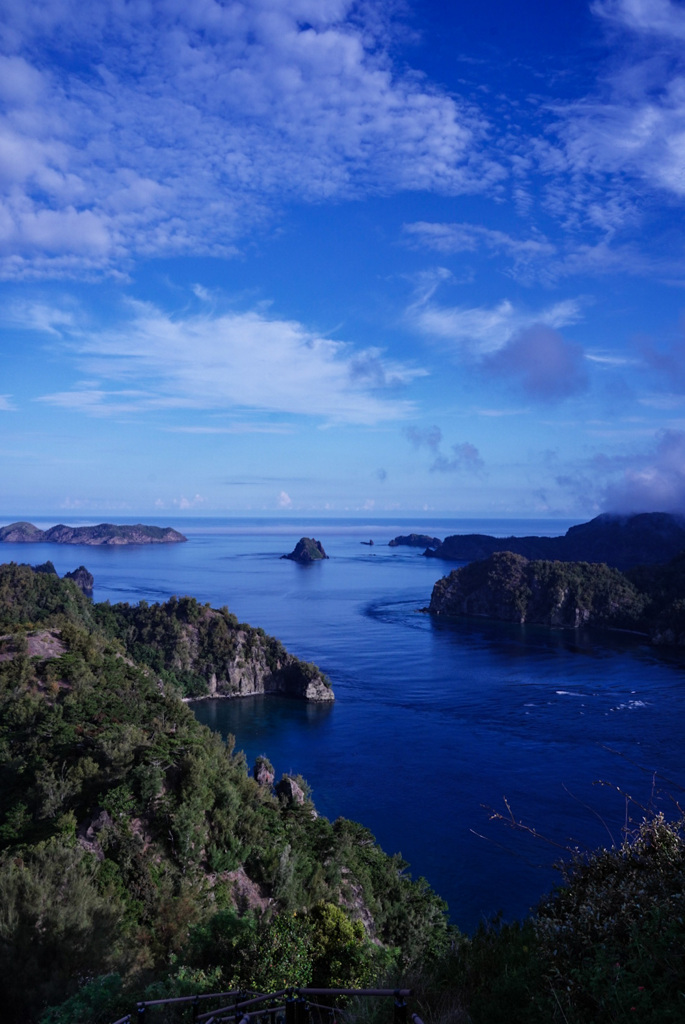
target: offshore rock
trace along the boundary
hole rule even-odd
[[[315,561],[326,559],[329,557],[325,552],[321,542],[312,538],[304,537],[300,539],[292,552],[281,556],[281,558],[296,561],[302,564],[309,564]]]

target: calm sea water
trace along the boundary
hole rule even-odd
[[[274,698],[202,701],[192,705],[200,721],[225,734],[233,732],[251,764],[258,754],[268,754],[278,772],[300,772],[309,781],[318,810],[332,818],[342,815],[365,823],[389,852],[402,852],[415,876],[423,874],[448,902],[453,920],[466,930],[501,910],[507,919],[525,914],[558,877],[551,866],[567,846],[586,848],[619,840],[626,817],[625,793],[645,805],[652,799],[667,812],[685,780],[682,710],[685,697],[685,658],[656,652],[638,637],[511,626],[479,621],[435,622],[423,612],[435,581],[455,566],[423,557],[417,549],[387,547],[390,537],[412,531],[441,536],[457,532],[561,535],[570,522],[459,520],[172,520],[189,538],[189,544],[111,549],[52,545],[1,545],[2,561],[53,561],[60,575],[83,562],[95,575],[95,601],[163,601],[173,594],[189,594],[216,606],[227,605],[239,617],[279,637],[294,654],[319,664],[332,680],[337,701],[327,708]],[[331,559],[305,568],[280,558],[303,534],[320,538]],[[516,819],[543,834],[544,842],[491,817],[507,813],[507,803]]]

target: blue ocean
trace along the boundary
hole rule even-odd
[[[620,842],[623,830],[649,806],[669,812],[683,796],[685,769],[682,711],[685,698],[685,655],[651,648],[641,636],[512,626],[482,621],[434,622],[425,612],[434,582],[457,565],[423,557],[420,549],[387,546],[393,536],[414,531],[442,537],[454,533],[563,535],[571,521],[408,519],[193,519],[157,520],[186,533],[188,544],[114,548],[3,544],[1,560],[37,563],[51,559],[61,575],[83,563],[95,576],[95,601],[159,601],[184,593],[220,607],[280,638],[292,653],[316,663],[330,676],[337,699],[332,708],[267,697],[200,701],[192,705],[199,720],[225,735],[232,732],[251,765],[258,754],[267,754],[278,772],[300,773],[309,781],[318,810],[332,819],[342,815],[363,822],[388,852],[401,852],[414,876],[423,875],[448,902],[452,920],[465,931],[501,912],[506,920],[525,914],[559,878],[553,864],[569,852]],[[301,536],[317,537],[330,559],[305,567],[281,558]]]

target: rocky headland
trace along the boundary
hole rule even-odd
[[[605,513],[586,523],[571,527],[564,536],[556,537],[533,536],[497,538],[492,536],[475,534],[449,536],[436,548],[426,547],[425,556],[455,561],[473,561],[487,558],[496,552],[508,551],[528,558],[572,562],[576,561],[599,562],[621,569],[627,569],[636,565],[664,563],[685,549],[685,518],[671,513],[647,513],[628,515]]]
[[[169,527],[150,526],[141,524],[131,525],[119,525],[103,523],[93,526],[70,527],[63,524],[59,524],[44,531],[27,522],[17,522],[0,528],[0,542],[13,543],[42,543],[81,544],[90,546],[160,544],[186,542],[187,538],[179,532]]]
[[[585,625],[634,631],[646,634],[655,645],[685,646],[685,551],[665,564],[636,567],[624,572],[600,563],[531,560],[511,552],[497,552],[486,559],[476,561],[453,571],[434,585],[428,611],[435,616],[454,617],[471,616],[521,624],[530,623],[556,627],[576,628]]]
[[[618,570],[599,564],[532,560],[511,552],[497,552],[486,559],[473,562],[438,581],[433,588],[429,610],[433,615],[485,617],[507,622],[540,624],[561,627],[576,627],[588,623],[636,627],[644,602],[634,585]]]
[[[320,541],[307,537],[303,537],[298,542],[292,552],[282,555],[281,558],[295,561],[301,564],[310,564],[315,561],[326,559],[329,557],[326,553]]]

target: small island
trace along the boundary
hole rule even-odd
[[[388,546],[392,547],[401,546],[420,547],[434,550],[440,547],[442,543],[439,538],[423,534],[412,533],[408,535],[401,535],[394,538],[388,542]]]
[[[131,525],[119,525],[104,523],[93,526],[70,527],[63,524],[58,524],[44,531],[27,522],[17,522],[0,528],[0,542],[11,543],[44,543],[77,544],[92,546],[113,546],[178,543],[188,541],[184,535],[169,527],[150,526],[141,524]]]
[[[304,565],[310,564],[315,561],[326,559],[329,557],[325,552],[321,542],[312,538],[304,537],[300,539],[291,553],[282,555],[281,558],[295,561]]]

